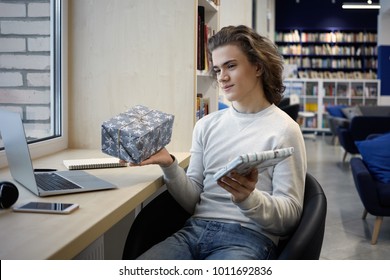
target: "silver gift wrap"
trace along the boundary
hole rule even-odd
[[[148,158],[167,145],[171,139],[174,117],[173,115],[154,110],[141,105],[138,105],[102,123],[102,151],[107,154],[129,162],[137,164]]]

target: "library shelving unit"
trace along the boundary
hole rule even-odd
[[[377,35],[376,31],[351,31],[345,30],[335,31],[323,30],[319,31],[293,30],[275,32],[275,41],[278,46],[279,50],[284,57],[287,64],[294,64],[298,66],[299,77],[304,78],[348,78],[367,79],[376,78],[377,64]]]
[[[326,107],[332,105],[344,105],[348,106],[371,105],[373,106],[378,104],[378,97],[380,94],[380,80],[370,79],[312,79],[285,79],[284,84],[286,88],[284,95],[287,96],[294,95],[299,96],[300,107],[300,111],[305,112],[312,112],[315,116],[306,120],[302,125],[303,131],[325,132],[329,131],[326,115],[327,114]]]
[[[203,0],[198,0],[197,3],[198,8],[197,13],[197,29],[196,36],[197,34],[196,43],[196,64],[197,68],[196,72],[195,107],[195,121],[199,119],[206,114],[218,110],[218,96],[219,91],[216,83],[209,73],[209,70],[207,60],[207,38],[209,37],[219,30],[219,1]]]

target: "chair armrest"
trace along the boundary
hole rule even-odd
[[[336,117],[332,117],[332,122],[336,125],[334,126],[339,127],[348,128],[350,124],[350,120],[346,119],[347,118]]]
[[[349,120],[345,118],[337,117],[329,115],[327,115],[329,126],[329,127],[331,131],[334,135],[337,135],[337,129],[340,127],[346,128],[349,127]]]
[[[350,130],[348,126],[347,128],[342,127],[338,127],[337,129],[337,133],[340,144],[348,153],[354,154],[358,154],[359,152],[356,146]]]

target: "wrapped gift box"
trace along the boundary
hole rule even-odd
[[[107,154],[129,162],[137,164],[148,158],[164,147],[170,142],[171,138],[174,116],[155,110],[150,109],[142,105],[138,105],[106,121],[102,125],[102,151]]]

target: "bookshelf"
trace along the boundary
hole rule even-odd
[[[195,121],[199,120],[203,116],[218,109],[218,88],[216,83],[209,73],[209,69],[207,59],[207,39],[219,30],[219,0],[197,0],[197,17],[196,24],[197,28],[196,37],[196,68],[196,91],[194,95],[196,99],[195,102]]]
[[[377,63],[377,33],[374,31],[320,31],[290,30],[288,31],[277,31],[275,34],[275,41],[278,46],[279,50],[284,57],[287,64],[296,64],[298,68],[299,77],[304,78],[323,78],[376,79]]]
[[[300,111],[311,112],[315,114],[314,118],[308,119],[302,124],[302,128],[304,131],[329,132],[329,127],[326,121],[326,107],[332,105],[345,105],[349,106],[368,105],[372,105],[373,106],[378,104],[378,97],[380,94],[380,81],[373,79],[312,79],[285,79],[284,83],[286,87],[285,96],[289,96],[292,94],[299,96],[300,107]]]

